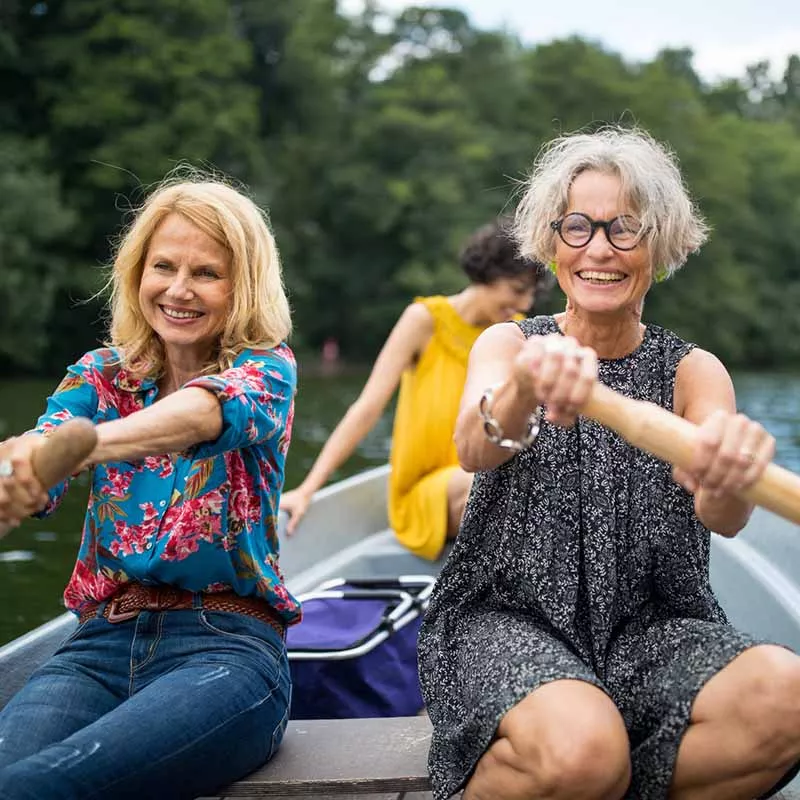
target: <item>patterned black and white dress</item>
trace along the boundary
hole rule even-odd
[[[692,701],[706,682],[745,649],[759,642],[729,626],[709,586],[710,534],[693,515],[693,498],[672,480],[669,465],[629,445],[613,432],[583,417],[571,430],[545,423],[534,445],[497,469],[477,474],[459,535],[439,577],[419,639],[420,679],[434,731],[429,761],[435,800],[444,800],[463,787],[494,736],[501,717],[537,687],[557,679],[579,679],[603,688],[621,710],[629,734],[634,771],[628,797],[644,800],[667,797],[679,742],[688,724]],[[693,347],[665,329],[648,325],[641,345],[627,357],[599,362],[600,382],[630,397],[651,401],[671,411],[677,365]],[[560,332],[553,317],[539,317],[518,323],[526,336]]]

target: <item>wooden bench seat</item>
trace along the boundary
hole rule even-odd
[[[427,715],[397,718],[290,721],[279,752],[267,765],[228,787],[215,798],[203,798],[198,800],[225,800],[244,797],[277,800],[304,797],[313,800],[431,800],[427,760],[431,734],[431,725]],[[775,800],[800,800],[797,790],[787,789],[775,796]]]
[[[278,753],[267,765],[219,793],[224,798],[357,797],[371,796],[383,798],[409,797],[410,793],[427,793],[430,787],[427,769],[427,760],[432,727],[427,716],[392,718],[295,721],[290,722]]]

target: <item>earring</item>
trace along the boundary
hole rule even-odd
[[[656,268],[654,275],[654,279],[656,283],[660,283],[667,279],[669,274],[668,269],[664,266]]]
[[[551,260],[548,264],[548,268],[554,275],[557,274],[557,264],[555,260]]]

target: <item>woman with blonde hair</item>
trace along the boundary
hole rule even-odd
[[[655,282],[674,273],[705,239],[708,231],[688,196],[674,155],[644,132],[615,129],[561,137],[544,148],[517,211],[516,230],[522,253],[551,263],[567,301],[564,313],[490,327],[473,347],[455,435],[461,466],[476,474],[459,536],[439,578],[419,636],[420,678],[434,730],[429,763],[436,800],[463,789],[463,800],[614,799],[747,800],[772,794],[791,777],[800,758],[800,658],[785,648],[758,641],[729,625],[709,583],[710,532],[732,538],[745,526],[753,507],[739,493],[758,480],[774,454],[774,440],[760,425],[737,413],[732,382],[720,360],[662,328],[642,321],[644,298]],[[625,395],[659,405],[700,427],[692,470],[673,472],[668,464],[631,446],[615,433],[578,414],[598,381]]]
[[[0,444],[0,529],[5,532],[30,513],[52,513],[67,490],[67,481],[45,494],[33,473],[32,457],[48,432],[72,417],[87,417],[96,424],[97,444],[89,459],[91,490],[78,559],[64,595],[66,607],[79,618],[76,630],[0,713],[0,795],[4,798],[192,798],[213,793],[264,763],[278,748],[288,719],[290,680],[284,642],[286,626],[299,621],[300,607],[284,586],[278,563],[277,512],[292,424],[296,371],[294,357],[284,341],[292,329],[278,253],[264,213],[243,193],[220,180],[195,178],[164,183],[149,196],[121,240],[113,266],[109,346],[91,351],[70,367],[32,432]]]

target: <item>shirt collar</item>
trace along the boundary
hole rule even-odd
[[[148,377],[136,377],[123,367],[120,367],[113,379],[114,386],[123,391],[135,393],[145,392],[155,388],[156,382],[154,378]]]

